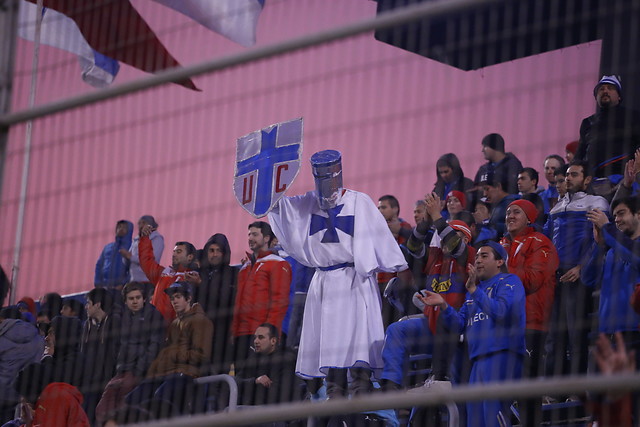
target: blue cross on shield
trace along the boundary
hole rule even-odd
[[[265,216],[274,206],[297,177],[300,167],[302,148],[303,119],[299,118],[289,121],[275,124],[241,137],[237,140],[236,163],[233,187],[236,198],[239,203],[248,213],[257,218]]]

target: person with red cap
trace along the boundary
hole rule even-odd
[[[524,375],[533,378],[542,374],[543,351],[553,302],[556,282],[555,273],[559,265],[559,258],[554,245],[545,235],[537,231],[531,226],[537,219],[538,211],[532,202],[520,199],[512,202],[508,205],[506,212],[506,225],[507,233],[500,242],[508,254],[507,266],[510,273],[515,274],[519,277],[523,284],[526,296],[526,327],[525,334],[526,346],[529,357],[525,359],[524,368]],[[541,398],[523,402],[520,404],[522,425],[539,425],[542,421],[542,403]]]
[[[467,204],[467,199],[464,193],[460,191],[454,190],[448,193],[445,200],[446,212],[448,214],[448,218],[444,218],[446,219],[453,220],[458,219],[458,214],[464,210],[466,210]]]

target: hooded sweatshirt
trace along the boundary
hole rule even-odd
[[[25,321],[14,319],[5,319],[0,324],[0,401],[16,401],[20,398],[13,388],[13,384],[18,374],[23,368],[32,363],[37,363],[41,360],[44,350],[44,341],[40,335],[36,327]]]
[[[119,253],[120,249],[129,250],[132,242],[133,224],[129,221],[122,220],[117,223],[124,222],[127,224],[127,233],[123,236],[116,236],[115,241],[105,245],[101,254],[96,263],[94,279],[94,285],[97,287],[105,287],[112,288],[124,285],[129,280],[129,273],[127,264],[121,254]]]

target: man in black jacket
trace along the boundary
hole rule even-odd
[[[234,356],[230,335],[233,316],[238,269],[229,265],[231,252],[227,237],[223,234],[217,233],[208,239],[203,249],[199,272],[203,283],[194,287],[194,301],[199,303],[207,316],[214,324],[214,333],[212,350],[211,373],[218,374],[228,374]]]
[[[295,376],[295,354],[281,350],[278,340],[279,331],[273,324],[263,323],[256,330],[254,340],[254,353],[250,355],[245,364],[237,374],[236,379],[239,387],[240,401],[243,405],[257,405],[278,403],[296,400],[301,396],[301,381]]]
[[[624,164],[633,157],[635,150],[640,147],[640,113],[621,106],[622,98],[622,88],[618,77],[614,75],[605,76],[595,85],[594,94],[598,108],[597,112],[583,120],[580,127],[580,140],[575,159],[586,161],[590,172],[595,178],[611,177],[612,184],[616,184],[624,173]]]
[[[117,357],[116,374],[107,384],[96,408],[96,421],[103,422],[108,413],[124,405],[124,397],[139,384],[144,377],[151,363],[156,357],[164,341],[164,324],[163,317],[155,307],[146,301],[146,294],[144,296],[145,284],[136,282],[131,282],[124,286],[122,293],[126,307],[122,315],[120,345]]]

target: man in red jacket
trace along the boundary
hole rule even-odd
[[[152,225],[146,225],[140,230],[139,251],[140,266],[149,280],[155,287],[151,302],[162,315],[165,320],[167,325],[176,318],[176,314],[172,306],[168,296],[164,291],[172,284],[179,281],[186,281],[196,286],[201,283],[200,277],[193,264],[196,254],[196,250],[193,244],[183,241],[177,242],[173,250],[171,267],[165,267],[158,264],[155,258],[151,241],[149,236],[153,231]]]
[[[269,224],[262,221],[257,221],[249,224],[248,241],[251,252],[247,252],[247,260],[240,270],[238,277],[238,287],[235,301],[234,316],[232,324],[232,332],[234,339],[236,354],[235,361],[236,369],[248,358],[255,330],[263,323],[271,323],[280,330],[289,304],[289,294],[291,278],[291,268],[287,261],[269,251],[270,246],[274,236]]]
[[[542,374],[542,364],[545,342],[554,296],[556,282],[555,273],[559,265],[559,259],[555,246],[547,237],[530,226],[537,219],[538,211],[534,204],[526,200],[515,200],[508,205],[506,213],[506,228],[508,233],[500,242],[507,251],[508,255],[507,265],[509,273],[517,275],[523,283],[526,295],[526,326],[525,335],[527,352],[529,356],[525,361],[524,375],[534,378]],[[539,425],[542,421],[542,414],[541,409],[542,403],[541,398],[520,403],[522,425]]]

